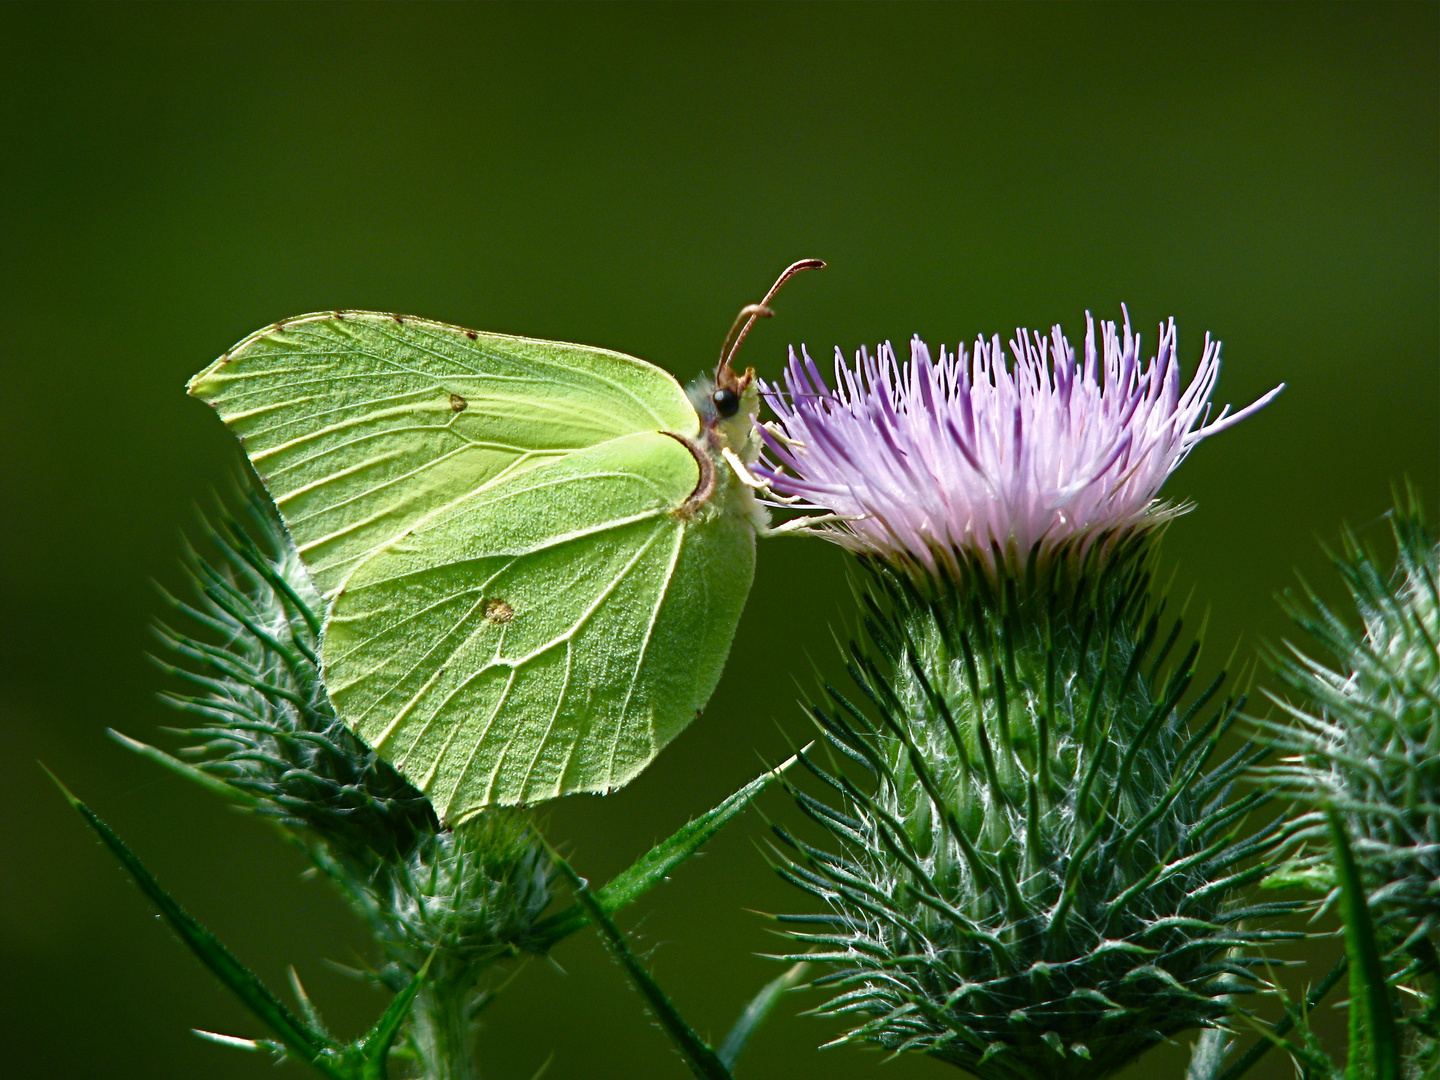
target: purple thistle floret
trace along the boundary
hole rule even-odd
[[[1097,353],[1094,323],[1088,313],[1083,366],[1057,324],[1049,339],[1020,329],[1010,345],[1015,365],[1009,367],[999,337],[976,341],[973,354],[942,349],[937,363],[919,337],[912,339],[910,363],[901,365],[888,342],[874,355],[863,349],[849,368],[837,348],[833,391],[805,350],[801,359],[791,350],[783,387],[766,383],[762,389],[783,437],[762,428],[767,455],[753,470],[777,494],[851,519],[816,531],[845,546],[929,571],[977,562],[993,572],[997,561],[1067,550],[1084,552],[1093,542],[1157,525],[1183,509],[1156,502],[1160,486],[1198,442],[1233,425],[1272,401],[1284,384],[1232,415],[1228,405],[1211,421],[1209,397],[1219,374],[1219,344],[1207,335],[1202,358],[1189,386],[1182,391],[1173,318],[1160,328],[1158,354],[1141,368],[1139,336],[1132,334],[1127,311],[1121,333],[1113,322],[1103,322],[1103,362]]]

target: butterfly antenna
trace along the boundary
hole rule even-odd
[[[741,309],[726,338],[722,347],[716,371],[717,382],[721,373],[730,369],[731,362],[756,320],[761,317],[772,318],[773,312],[767,305],[788,280],[802,271],[824,268],[826,264],[820,259],[804,259],[791,264],[779,276],[760,303],[748,305]]]

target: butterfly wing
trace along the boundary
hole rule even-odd
[[[336,598],[324,641],[325,676],[334,703],[366,742],[386,755],[453,822],[485,805],[529,803],[577,791],[606,792],[629,781],[695,716],[716,685],[753,574],[754,532],[742,519],[720,514],[703,521],[677,513],[697,485],[699,469],[679,441],[653,431],[616,439],[504,479],[447,508],[359,565]]]
[[[317,587],[328,596],[363,559],[429,515],[483,486],[600,442],[641,431],[668,430],[693,437],[700,422],[679,384],[663,370],[632,357],[598,348],[487,334],[420,319],[368,312],[333,312],[296,317],[252,335],[192,380],[188,390],[214,406],[238,437],[274,500]]]
[[[430,796],[445,820],[455,822],[485,805],[527,803],[575,791],[607,791],[631,779],[694,717],[716,685],[753,575],[753,530],[741,515],[688,512],[701,470],[688,448],[662,431],[699,439],[699,419],[680,386],[659,367],[607,350],[475,332],[408,317],[347,311],[299,317],[251,336],[190,382],[190,391],[213,405],[241,440],[330,608],[321,650],[327,686],[340,716]]]

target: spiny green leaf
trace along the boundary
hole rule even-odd
[[[568,863],[552,850],[550,854],[553,862],[574,888],[578,902],[600,929],[603,936],[673,1042],[697,1080],[735,1080],[714,1050],[694,1032],[648,971],[632,953],[624,936],[585,881]]]
[[[593,894],[606,913],[613,912],[637,899],[667,876],[739,813],[775,779],[792,766],[800,755],[796,755],[750,782],[709,811],[685,825],[618,874]],[[527,950],[545,952],[565,937],[591,922],[584,905],[578,902],[546,918],[536,925],[532,934],[522,944]]]
[[[780,976],[765,985],[746,1006],[725,1038],[716,1054],[725,1068],[732,1068],[736,1059],[760,1025],[764,1021],[785,992],[798,984],[808,967],[806,962],[798,962]]]
[[[242,789],[173,756],[157,748],[133,739],[113,729],[107,729],[107,734],[121,745],[229,800],[251,808],[262,808],[265,802]]]
[[[342,1049],[327,1033],[314,1029],[293,1015],[280,1000],[221,943],[170,896],[122,840],[91,810],[50,774],[68,801],[92,828],[188,947],[274,1034],[292,1056],[334,1080],[355,1080],[354,1074],[335,1059]]]
[[[353,1048],[360,1060],[360,1080],[386,1080],[388,1055],[402,1024],[409,1014],[413,1001],[424,984],[435,955],[433,952],[404,989],[396,995],[380,1018],[368,1033],[359,1040]]]

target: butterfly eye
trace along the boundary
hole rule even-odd
[[[739,409],[740,403],[739,397],[733,390],[726,388],[721,388],[714,391],[712,395],[712,401],[719,416],[727,419],[735,416]]]

